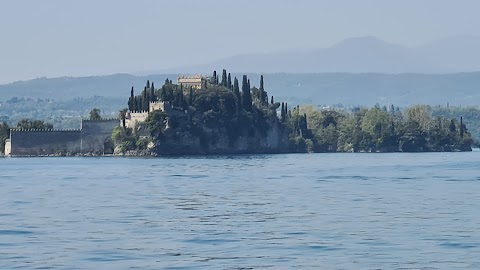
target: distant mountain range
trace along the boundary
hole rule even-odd
[[[164,70],[160,70],[150,73],[204,73],[209,72],[215,68],[222,67],[235,72],[274,73],[280,72],[291,73],[313,73],[336,72],[359,73],[430,73],[450,73],[480,71],[480,37],[468,36],[458,36],[435,41],[418,47],[406,47],[389,43],[375,37],[363,37],[347,39],[329,48],[306,50],[292,50],[283,52],[239,55],[219,60],[209,64],[194,66],[186,66]]]
[[[402,106],[421,103],[433,105],[437,104],[466,105],[480,105],[480,72],[473,72],[469,73],[443,74],[432,75],[426,74],[385,74],[365,73],[361,74],[343,73],[331,73],[303,74],[281,73],[265,74],[265,87],[269,95],[274,95],[276,100],[285,100],[292,104],[302,104],[309,103],[319,105],[330,105],[340,103],[347,105],[373,105],[377,102],[382,105],[392,103],[398,106]],[[124,98],[126,102],[130,93],[130,87],[135,86],[136,94],[142,90],[147,80],[154,81],[157,88],[164,84],[166,77],[176,82],[177,74],[163,74],[143,76],[135,76],[127,74],[116,74],[111,76],[43,78],[27,81],[17,82],[0,86],[0,103],[13,97],[50,98],[58,100],[70,100],[77,97],[91,97],[95,95],[110,98]],[[253,86],[258,86],[260,74],[255,72],[248,74]],[[233,76],[240,77],[242,73],[233,73]]]

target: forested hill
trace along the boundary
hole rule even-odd
[[[113,75],[101,76],[79,77],[38,78],[32,80],[15,82],[10,84],[0,85],[0,100],[5,100],[14,97],[25,97],[46,99],[46,98],[58,100],[68,100],[79,97],[82,98],[89,98],[94,96],[113,97],[118,98],[123,96],[129,92],[130,87],[125,86],[143,85],[146,80],[162,82],[167,78],[172,78],[178,76],[173,74],[154,75],[146,76],[136,76],[128,74],[115,74]]]
[[[295,103],[328,104],[360,105],[385,104],[392,103],[398,106],[405,106],[415,104],[426,104],[475,105],[480,104],[480,72],[432,75],[424,74],[360,74],[338,73],[304,74],[292,74],[278,73],[265,75],[265,80],[269,85],[270,93],[279,98]],[[28,81],[17,82],[5,85],[0,85],[0,102],[13,97],[50,98],[58,100],[67,100],[77,97],[91,97],[95,95],[107,97],[121,97],[128,93],[131,85],[138,89],[142,89],[145,81],[163,82],[167,77],[175,82],[177,74],[164,74],[145,76],[135,76],[127,74],[117,74],[115,75],[74,78],[70,77],[52,78],[41,78]],[[257,81],[261,74],[247,74],[251,79]],[[241,73],[231,75],[241,77]]]

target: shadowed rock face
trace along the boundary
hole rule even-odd
[[[206,154],[244,154],[267,153],[284,153],[289,151],[288,134],[283,126],[279,125],[276,121],[272,121],[268,130],[263,134],[258,130],[252,130],[245,132],[238,130],[236,134],[230,134],[225,128],[221,126],[213,128],[204,128],[199,132],[186,129],[181,125],[174,129],[172,128],[166,129],[160,138],[156,141],[155,154],[160,155]]]

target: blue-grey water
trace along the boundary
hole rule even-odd
[[[162,158],[0,158],[0,269],[480,269],[480,150],[469,153],[264,155],[224,157]]]

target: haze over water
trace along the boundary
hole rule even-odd
[[[339,269],[480,269],[480,217],[478,213],[480,203],[479,150],[469,153],[374,154],[307,154],[144,159],[138,158],[0,158],[0,269]]]

